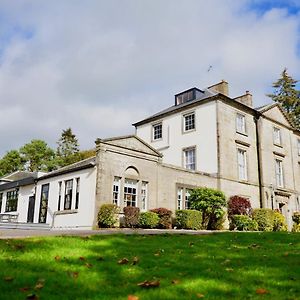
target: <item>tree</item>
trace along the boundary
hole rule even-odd
[[[48,171],[51,164],[55,157],[55,152],[49,147],[45,141],[35,139],[28,143],[24,145],[24,146],[20,148],[20,153],[22,158],[25,163],[24,164],[25,169],[32,172],[35,171]]]
[[[57,143],[58,144],[57,151],[58,164],[61,166],[65,166],[73,163],[76,162],[81,159],[80,155],[79,154],[79,146],[78,141],[75,134],[74,135],[71,128],[67,128],[66,130],[63,130],[60,138]]]
[[[223,209],[226,205],[226,201],[224,193],[218,190],[210,188],[201,188],[193,189],[189,198],[191,208],[198,210],[202,212],[202,224],[203,228],[208,229],[218,229],[217,227],[220,225],[219,222],[223,217],[225,213],[224,209]]]
[[[23,169],[23,162],[20,154],[18,150],[12,150],[10,151],[9,151],[4,155],[0,161],[0,176],[3,176],[10,173]]]
[[[277,81],[273,83],[274,93],[272,94],[267,94],[268,97],[272,98],[273,101],[280,103],[282,107],[296,126],[296,127],[300,128],[300,91],[296,89],[296,85],[298,81],[289,76],[287,72],[287,68],[285,68],[281,74],[281,77]]]

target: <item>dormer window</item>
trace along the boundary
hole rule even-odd
[[[153,125],[152,130],[153,128],[153,138],[154,142],[156,140],[162,139],[162,123],[157,124]]]
[[[276,145],[281,145],[281,132],[279,128],[274,127],[273,130],[273,143]]]
[[[192,88],[190,89],[175,95],[175,105],[179,105],[193,100],[198,99],[202,94],[203,96],[204,92],[196,88]]]

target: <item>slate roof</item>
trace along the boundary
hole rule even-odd
[[[133,124],[131,125],[135,126],[143,124],[148,122],[148,121],[157,119],[167,114],[169,114],[193,104],[209,98],[214,96],[218,94],[218,93],[212,91],[207,89],[205,89],[202,95],[196,99],[189,101],[186,102],[179,105],[174,105],[155,114],[140,121]]]
[[[40,180],[56,176],[72,172],[88,168],[94,167],[96,164],[96,157],[94,156],[89,158],[88,158],[75,163],[61,168],[48,173],[45,175],[38,178],[38,180]]]
[[[11,189],[26,185],[33,184],[37,178],[37,172],[27,172],[27,173],[31,173],[31,176],[28,176],[28,174],[27,175],[25,178],[23,178],[9,182],[0,184],[0,191],[8,190]]]

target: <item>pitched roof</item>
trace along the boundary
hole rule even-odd
[[[72,172],[88,168],[94,167],[96,164],[96,157],[94,156],[89,158],[88,158],[64,167],[58,169],[48,173],[45,175],[38,178],[38,180],[40,180],[56,176]]]
[[[217,95],[218,93],[208,89],[205,89],[201,95],[201,96],[196,99],[189,101],[186,102],[179,105],[174,105],[159,112],[147,118],[137,122],[131,125],[136,126],[141,125],[148,122],[159,118],[167,114],[169,114],[177,111],[187,107],[191,105],[196,103],[201,102],[201,101]]]

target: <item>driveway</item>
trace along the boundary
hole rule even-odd
[[[0,239],[23,238],[35,237],[42,236],[79,236],[100,235],[123,234],[127,235],[136,234],[147,235],[170,234],[181,234],[198,235],[213,234],[213,231],[201,230],[193,230],[163,229],[129,229],[125,228],[123,229],[110,229],[88,230],[42,230],[38,229],[34,230],[22,229],[0,229]]]

